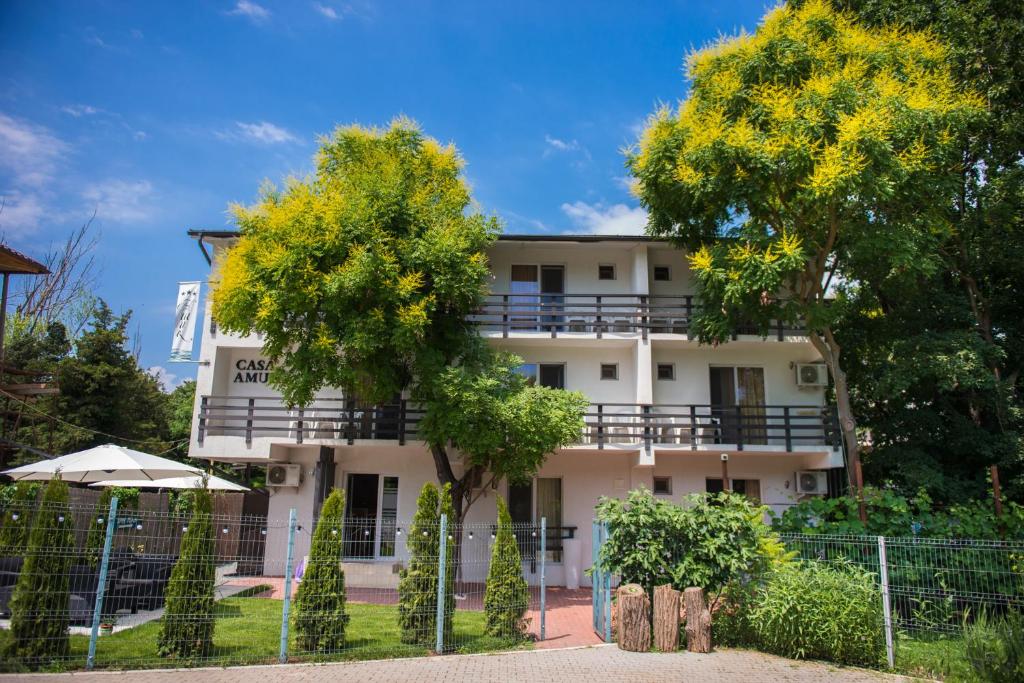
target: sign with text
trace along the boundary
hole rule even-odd
[[[253,383],[264,384],[268,382],[270,370],[272,369],[273,365],[272,361],[263,359],[238,358],[234,364],[232,384],[249,384]]]

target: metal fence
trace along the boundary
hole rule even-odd
[[[547,525],[514,525],[513,534],[527,588],[486,595],[497,531],[496,524],[451,524],[444,518],[432,525],[362,519],[328,520],[324,532],[342,548],[341,558],[319,563],[310,552],[315,528],[300,523],[293,512],[289,519],[213,515],[200,519],[182,515],[123,509],[83,507],[35,508],[29,527],[35,544],[25,537],[0,546],[0,669],[146,668],[203,665],[223,665],[417,656],[437,652],[478,652],[522,647],[545,636],[545,574],[559,547]],[[493,611],[512,616],[513,627],[488,622],[485,604]],[[331,565],[344,570],[344,585],[332,578]],[[13,540],[0,527],[0,542]],[[205,550],[189,554],[188,547],[197,545]]]

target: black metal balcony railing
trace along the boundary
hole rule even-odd
[[[740,450],[761,445],[779,447],[789,451],[800,445],[838,446],[840,437],[837,415],[831,407],[766,405],[744,406],[725,406],[705,404],[657,404],[603,403],[591,405],[585,415],[585,424],[578,443],[603,449],[608,445],[621,444],[666,445],[688,447],[695,450],[719,443]],[[204,396],[199,400],[198,441],[201,446],[207,436],[242,436],[250,446],[254,437],[274,437],[300,444],[307,440],[344,441],[351,445],[357,440],[380,440],[397,441],[399,445],[417,438],[417,427],[424,410],[404,400],[387,404],[371,405],[352,399],[319,399],[305,408],[290,408],[275,398]]]
[[[468,318],[483,331],[500,332],[504,338],[515,332],[546,332],[553,338],[565,333],[591,333],[600,338],[609,333],[626,334],[640,334],[645,339],[652,333],[688,335],[691,321],[697,309],[692,296],[679,296],[616,294],[535,294],[491,293],[485,300],[479,311]],[[773,320],[770,327],[779,342],[787,335],[803,335],[806,331],[785,324],[782,320]],[[735,330],[733,336],[759,333],[755,326],[745,326]]]

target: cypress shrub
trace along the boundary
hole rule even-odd
[[[4,556],[18,556],[22,555],[27,545],[31,528],[30,524],[36,500],[40,486],[37,482],[21,481],[13,485],[13,494],[9,502],[5,505],[0,523],[0,553]]]
[[[214,630],[215,542],[212,514],[212,498],[209,491],[204,488],[195,490],[193,511],[182,539],[179,557],[174,566],[165,594],[165,612],[162,619],[158,639],[158,651],[161,656],[191,659],[207,656],[211,650]]]
[[[22,569],[12,597],[11,606],[12,614],[10,632],[5,648],[5,658],[34,668],[62,660],[69,655],[69,575],[75,548],[74,535],[74,523],[70,513],[68,485],[56,475],[46,486],[41,503],[35,514]]]
[[[323,653],[334,652],[344,648],[346,626],[350,618],[345,611],[346,596],[345,579],[342,563],[344,537],[343,532],[345,497],[342,490],[334,489],[324,503],[313,537],[309,558],[302,581],[299,586],[295,601],[295,619],[296,645],[300,651]]]
[[[85,546],[86,557],[89,564],[93,566],[98,566],[106,534],[106,520],[111,500],[114,496],[118,496],[119,511],[130,509],[137,509],[139,498],[139,490],[135,488],[109,487],[104,489],[96,505],[95,515],[90,523]]]
[[[399,591],[399,624],[401,632],[401,643],[429,645],[434,644],[436,629],[437,585],[438,569],[437,554],[439,535],[439,519],[438,515],[439,493],[437,487],[428,481],[422,488],[417,501],[417,510],[407,536],[408,564],[400,573]]]
[[[446,652],[451,649],[453,642],[453,626],[455,607],[455,593],[454,589],[456,570],[456,566],[460,559],[454,552],[455,546],[454,539],[457,535],[461,539],[461,529],[457,529],[454,524],[454,511],[450,484],[446,483],[441,490],[439,508],[439,513],[447,516],[447,525],[446,552],[444,608],[443,648]],[[440,514],[437,521],[440,525]],[[434,645],[436,646],[436,632]],[[436,597],[434,603],[436,607]]]
[[[501,497],[497,497],[498,523],[496,538],[493,545],[484,601],[486,620],[485,634],[502,638],[522,639],[525,635],[526,627],[524,616],[529,604],[529,593],[527,583],[523,576],[521,555],[513,533],[511,520],[506,503]]]

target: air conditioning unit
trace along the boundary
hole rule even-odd
[[[295,464],[273,464],[268,467],[267,474],[267,485],[277,487],[298,487],[301,482],[301,465]]]
[[[826,365],[819,363],[812,363],[808,364],[796,364],[796,382],[798,387],[823,387],[828,385],[828,375]]]
[[[827,482],[827,473],[824,471],[798,471],[796,474],[796,490],[798,494],[811,495],[825,495],[828,489]]]

